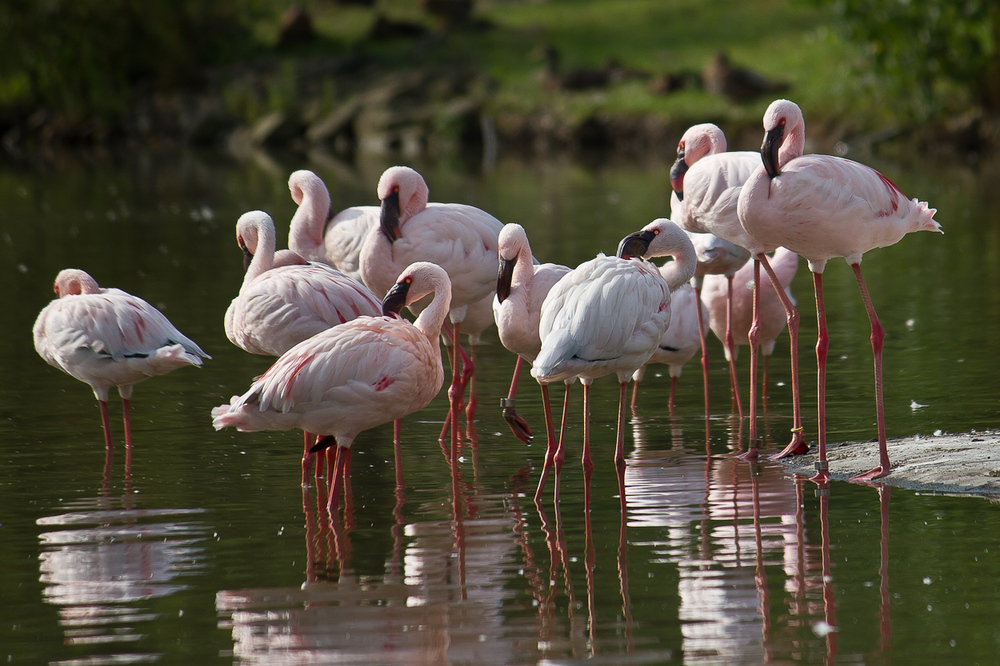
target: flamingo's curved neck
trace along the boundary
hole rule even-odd
[[[778,153],[778,163],[779,171],[790,161],[804,154],[805,137],[804,134],[804,123],[800,122],[792,125],[787,129]]]
[[[273,267],[276,241],[276,234],[273,224],[260,224],[256,226],[257,239],[256,246],[253,250],[253,259],[245,274],[243,286],[245,287],[262,274]]]
[[[437,339],[440,335],[443,323],[450,310],[451,302],[451,286],[447,277],[442,280],[435,280],[432,285],[434,296],[431,302],[418,316],[414,322],[415,326],[434,343],[433,347],[438,348]],[[411,300],[416,300],[426,294],[422,294]]]
[[[324,188],[308,188],[302,190],[302,199],[290,223],[289,246],[304,248],[321,248],[323,241],[323,237],[330,208],[330,197]]]

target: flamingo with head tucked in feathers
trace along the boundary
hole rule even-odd
[[[361,316],[378,316],[382,310],[381,302],[360,282],[323,263],[308,262],[290,250],[275,252],[275,229],[271,217],[261,210],[243,213],[236,225],[237,243],[243,252],[246,271],[239,293],[232,301],[224,317],[226,335],[232,343],[250,353],[274,356],[279,356],[296,344],[318,333]],[[307,481],[315,456],[310,451],[316,439],[305,432],[302,464],[303,484]],[[316,465],[316,475],[321,474],[322,463]]]
[[[288,187],[293,200],[298,206],[290,224],[288,243],[290,249],[309,261],[325,263],[357,280],[362,280],[360,269],[360,251],[369,229],[379,223],[379,206],[352,206],[336,213],[332,211],[329,190],[318,175],[308,170],[297,170],[289,176]]]
[[[526,232],[521,225],[512,223],[504,226],[499,235],[498,242],[499,266],[493,312],[501,343],[518,357],[508,396],[502,400],[503,416],[516,436],[523,441],[528,442],[532,435],[527,423],[516,413],[515,398],[519,377],[524,362],[533,363],[542,346],[539,334],[539,322],[542,303],[553,285],[571,270],[567,266],[551,263],[535,264]],[[534,500],[540,500],[549,471],[552,467],[558,450],[554,429],[547,383],[540,383],[546,423],[547,445],[545,458]],[[569,388],[574,379],[568,379],[566,384],[559,440],[563,439],[565,433]]]
[[[818,319],[817,364],[819,444],[818,481],[829,479],[825,437],[825,381],[828,341],[821,279],[828,259],[843,256],[853,270],[870,320],[875,380],[879,465],[853,479],[868,480],[884,477],[890,470],[885,430],[882,384],[882,345],[884,334],[860,270],[862,255],[871,249],[893,245],[911,231],[942,231],[927,203],[908,198],[892,183],[873,168],[847,159],[826,155],[804,154],[805,126],[800,108],[793,102],[781,98],[771,103],[763,117],[765,135],[761,150],[763,164],[750,176],[739,195],[738,212],[742,226],[757,242],[750,250],[769,269],[763,252],[782,245],[806,258],[813,277]],[[749,337],[753,344],[760,337],[756,318]],[[756,374],[755,344],[751,345],[751,373]],[[759,272],[755,273],[755,289],[759,295]],[[798,331],[792,331],[790,324],[794,352]]]
[[[385,293],[401,269],[413,261],[429,261],[445,269],[453,283],[449,316],[452,326],[450,335],[455,347],[452,382],[449,389],[450,407],[448,419],[452,434],[452,458],[456,457],[458,414],[465,386],[474,370],[474,362],[462,348],[460,342],[460,326],[473,314],[478,327],[492,324],[491,305],[496,286],[497,256],[497,239],[503,224],[485,211],[469,205],[453,203],[430,203],[427,184],[418,172],[406,166],[393,166],[382,174],[377,189],[381,207],[379,224],[368,232],[359,258],[364,283],[377,295]],[[419,311],[424,303],[413,303],[410,310]],[[458,357],[462,355],[463,373],[459,372]],[[482,330],[469,330],[474,335]],[[474,416],[467,411],[467,418]]]
[[[110,389],[116,386],[122,400],[126,448],[132,448],[129,404],[135,384],[157,375],[162,375],[185,366],[201,366],[202,360],[210,358],[195,343],[185,336],[158,310],[142,299],[115,288],[100,288],[95,279],[80,269],[63,269],[56,277],[54,290],[58,297],[40,312],[33,327],[34,348],[45,361],[73,377],[90,385],[99,403],[106,446],[109,450],[113,445],[107,407]]]
[[[439,341],[441,327],[448,312],[451,295],[450,283],[444,269],[426,262],[417,262],[404,269],[382,303],[386,315],[374,317],[363,316],[315,335],[288,350],[243,394],[212,410],[214,428],[235,427],[242,431],[301,429],[323,435],[313,450],[337,446],[335,467],[329,474],[331,510],[338,505],[340,488],[354,439],[363,431],[423,409],[438,394],[444,380]],[[397,315],[400,309],[429,294],[434,297],[412,324]]]
[[[589,448],[589,386],[595,378],[616,373],[620,385],[619,410],[615,456],[615,463],[621,473],[624,469],[624,439],[627,384],[633,373],[652,358],[670,322],[671,291],[677,289],[693,276],[697,260],[691,243],[684,231],[665,218],[661,218],[621,240],[616,258],[600,255],[567,273],[550,290],[542,306],[539,329],[542,345],[530,372],[540,383],[579,377],[584,385],[584,443],[585,503],[589,510],[589,480],[593,468]],[[676,260],[660,270],[645,258],[672,255]],[[556,482],[558,486],[560,467],[556,465]],[[622,486],[621,502],[624,508],[624,490]]]

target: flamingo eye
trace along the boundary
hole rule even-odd
[[[53,287],[53,292],[57,295],[61,294],[60,293],[60,290],[58,284],[54,284]]]
[[[679,154],[684,151],[685,147],[685,143],[683,140],[679,142],[677,150],[678,154]]]
[[[402,282],[407,285],[411,285],[414,279],[410,276],[405,277]]]
[[[395,185],[392,190],[393,193],[398,194],[400,191],[400,187],[397,185]]]

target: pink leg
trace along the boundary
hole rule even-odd
[[[515,404],[515,398],[520,374],[526,361],[522,357],[518,356],[513,375],[509,391],[507,397],[501,400],[502,413],[504,419],[508,424],[511,430],[516,437],[523,442],[528,443],[532,437],[532,433],[526,421],[516,413]]]
[[[625,493],[624,478],[626,463],[624,456],[624,435],[626,420],[626,411],[627,389],[628,381],[620,382],[619,409],[616,441],[615,460],[616,470],[618,475],[621,506],[623,513],[625,509]]]
[[[475,414],[478,404],[476,375],[475,370],[477,351],[477,346],[470,346],[470,365],[467,369],[463,364],[463,389],[467,383],[469,387],[469,398],[466,407],[466,415],[467,423],[473,423],[475,419]]]
[[[331,477],[329,481],[330,489],[328,501],[328,509],[331,515],[331,521],[339,506],[339,496],[343,484],[344,472],[348,457],[343,448],[335,444],[328,451],[333,450],[333,464],[328,464],[328,475]],[[330,462],[330,458],[328,454],[328,463]]]
[[[568,407],[571,384],[565,384],[564,399],[558,445],[553,461],[555,473],[554,490],[554,501],[558,507],[560,495],[560,475],[565,456],[565,438],[567,423]]]
[[[126,449],[132,449],[132,443],[130,421],[130,407],[129,400],[122,398],[123,408],[123,419],[125,434],[125,443]]]
[[[826,443],[825,408],[825,390],[828,350],[829,344],[822,284],[822,273],[813,273],[814,288],[816,304],[818,334],[816,346],[817,369],[818,459],[816,463],[816,474],[811,480],[820,483],[828,482],[830,478],[827,458]]]
[[[593,469],[593,465],[590,454],[590,387],[588,383],[584,383],[584,438],[582,462],[585,481],[585,511],[590,512],[590,480]]]
[[[729,275],[727,278],[727,324],[725,338],[725,344],[727,349],[729,360],[732,395],[736,405],[739,416],[743,418],[743,413],[735,363],[736,353],[736,347],[732,329],[733,276]]]
[[[461,410],[462,392],[462,387],[459,370],[458,362],[461,346],[459,342],[459,325],[454,323],[453,359],[452,357],[453,374],[452,383],[449,389],[450,421],[450,435],[451,441],[450,458],[453,463],[457,458],[458,436],[458,416]]]
[[[802,454],[808,452],[808,445],[805,440],[802,419],[800,385],[799,381],[798,342],[798,332],[800,315],[788,296],[770,265],[766,255],[760,254],[761,262],[766,271],[775,290],[785,310],[790,340],[791,372],[793,407],[793,418],[792,439],[782,452],[774,457],[779,458],[795,454]]]
[[[547,384],[540,384],[541,389],[546,422],[546,426],[547,446],[544,464],[534,499],[536,502],[540,501],[549,471],[553,464],[558,443],[555,435],[551,411],[551,407],[549,393]]]
[[[675,401],[677,382],[678,380],[676,376],[671,376],[671,387],[668,402],[668,409],[673,410],[675,406]]]
[[[112,448],[113,446],[107,403],[104,401],[98,400],[101,416],[106,448]]]
[[[315,437],[309,433],[304,431],[303,435],[304,447],[301,462],[301,469],[302,473],[301,482],[303,486],[307,486],[312,475],[313,465],[317,458],[316,454],[312,453],[310,450],[315,441]]]
[[[394,444],[398,445],[401,441],[401,430],[402,420],[397,418],[394,422],[394,431],[393,429]]]
[[[696,301],[697,306],[696,310],[697,314],[698,329],[701,340],[701,349],[702,355],[701,362],[703,373],[703,384],[705,408],[706,415],[710,413],[709,386],[709,359],[707,349],[706,333],[703,319],[703,315],[701,305],[701,282],[702,278],[697,278],[698,286],[695,287]]]
[[[633,390],[630,403],[630,408],[633,413],[636,413],[637,401],[637,396],[639,385],[642,381],[633,381]]]
[[[753,286],[752,311],[752,323],[748,335],[750,351],[749,444],[749,450],[740,457],[752,460],[758,458],[757,415],[757,383],[760,331],[760,259],[765,255],[761,253],[754,257]]]
[[[883,398],[882,365],[882,354],[884,335],[884,330],[873,307],[867,288],[861,273],[860,264],[852,264],[870,322],[871,330],[871,345],[873,350],[876,400],[876,410],[880,465],[867,472],[850,478],[854,481],[869,480],[880,478],[890,473],[890,461],[888,457]]]

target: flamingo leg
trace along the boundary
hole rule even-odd
[[[593,468],[590,452],[590,386],[588,382],[584,382],[584,438],[582,462],[585,481],[585,511],[590,512],[590,479],[592,474]]]
[[[637,403],[637,396],[639,385],[641,382],[641,380],[637,380],[633,382],[633,390],[630,403],[630,408],[634,415],[636,411]],[[671,401],[668,406],[672,406],[672,399]]]
[[[304,448],[301,463],[302,478],[301,484],[306,487],[309,483],[309,479],[312,475],[313,467],[313,463],[317,462],[317,478],[319,475],[319,456],[310,451],[317,438],[308,432],[303,431]]]
[[[822,285],[822,274],[813,272],[813,277],[816,305],[818,334],[816,346],[817,369],[818,445],[818,460],[816,464],[817,473],[811,480],[818,483],[828,482],[830,478],[828,468],[826,445],[825,392],[827,361],[829,344]]]
[[[777,295],[785,310],[790,340],[791,372],[793,407],[793,418],[792,439],[786,447],[774,458],[778,458],[807,453],[809,448],[805,440],[802,418],[800,385],[799,380],[798,343],[798,334],[800,314],[791,301],[763,252],[760,256],[762,265],[767,273]]]
[[[861,273],[860,264],[851,264],[870,320],[871,332],[871,344],[873,352],[876,400],[876,409],[880,464],[868,472],[851,477],[851,481],[870,480],[880,478],[890,473],[890,461],[888,456],[885,426],[883,395],[882,364],[882,353],[884,337],[884,330],[875,311],[867,288]]]
[[[125,444],[127,450],[132,448],[131,428],[130,419],[130,404],[128,399],[122,398],[123,410],[123,420],[125,435]]]
[[[335,444],[331,449],[336,449],[333,453],[334,463],[328,466],[330,491],[328,501],[328,508],[332,521],[339,506],[339,497],[343,483],[344,473],[349,454],[345,454],[344,447]],[[328,450],[328,463],[330,462],[329,449]]]
[[[729,363],[732,395],[737,407],[738,413],[741,418],[743,417],[743,412],[736,369],[736,347],[732,329],[733,275],[727,275],[727,321],[725,339],[725,343]]]
[[[478,404],[477,391],[477,382],[475,370],[477,353],[477,346],[470,345],[471,354],[469,356],[470,362],[467,367],[463,362],[463,391],[466,384],[469,386],[469,398],[466,407],[466,415],[467,423],[473,423],[475,419],[475,415]]]
[[[760,258],[765,256],[761,253],[754,257],[753,278],[752,323],[748,333],[748,337],[750,349],[750,364],[749,429],[749,450],[740,456],[749,459],[756,459],[758,455],[757,420],[757,383],[760,331]]]
[[[695,287],[697,320],[699,333],[701,342],[701,362],[703,373],[703,384],[705,407],[705,414],[710,414],[709,385],[709,360],[707,346],[706,334],[701,304],[702,282],[703,278],[696,278]]]
[[[451,443],[450,452],[450,458],[453,463],[457,458],[458,436],[458,416],[461,410],[461,403],[463,388],[461,384],[458,362],[461,346],[459,342],[459,326],[456,322],[454,326],[453,354],[452,359],[453,374],[452,383],[448,390],[450,410],[449,414]]]
[[[622,511],[625,512],[625,490],[624,477],[626,465],[624,454],[624,436],[626,420],[626,405],[628,380],[620,383],[619,408],[618,418],[615,455],[615,462],[619,483],[619,493]]]
[[[101,416],[106,448],[113,448],[113,444],[107,404],[104,400],[98,400]]]
[[[558,444],[554,457],[553,462],[555,472],[554,489],[554,501],[557,507],[560,499],[560,475],[565,456],[565,437],[567,422],[569,399],[571,384],[567,383],[565,385],[563,407]]]
[[[547,444],[545,459],[542,471],[539,478],[539,483],[534,498],[535,502],[540,501],[549,471],[554,463],[554,459],[558,443],[555,435],[551,411],[550,397],[547,384],[540,385],[542,395],[544,412],[545,412]]]
[[[674,410],[676,404],[675,400],[677,383],[678,379],[676,376],[671,376],[671,387],[668,402],[668,407],[670,410]]]
[[[530,428],[525,420],[517,414],[515,407],[515,398],[520,375],[526,360],[522,357],[518,356],[513,375],[509,391],[507,397],[501,400],[502,414],[504,419],[507,423],[514,435],[520,440],[525,443],[529,442],[532,437],[532,433]]]

